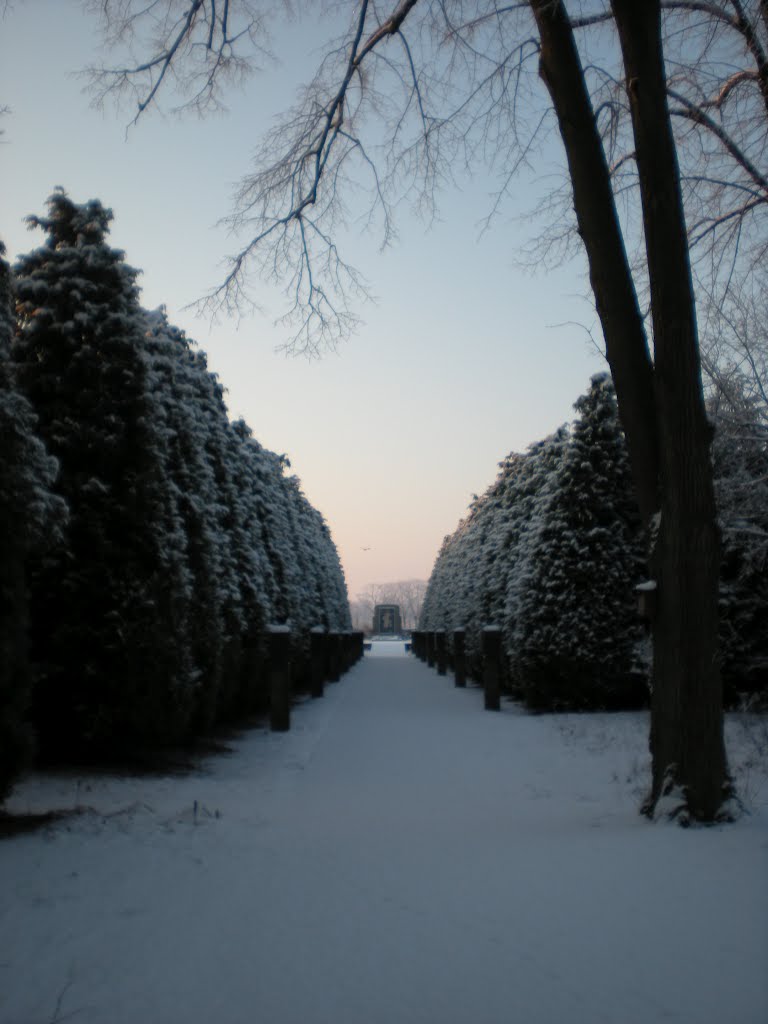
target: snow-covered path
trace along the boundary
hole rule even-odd
[[[18,789],[15,809],[79,803],[95,809],[47,832],[0,843],[0,1023],[13,1024],[390,1024],[762,1024],[768,1019],[768,815],[764,793],[753,816],[733,827],[699,830],[647,825],[636,816],[638,771],[645,755],[643,715],[531,717],[508,705],[500,714],[485,713],[477,690],[459,690],[393,646],[378,648],[319,700],[297,708],[291,734],[250,733],[237,741],[232,755],[211,760],[203,774],[163,779],[33,778]]]

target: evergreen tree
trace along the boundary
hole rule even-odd
[[[139,307],[136,273],[105,240],[112,214],[96,200],[78,206],[59,189],[49,200],[49,217],[29,219],[47,232],[46,244],[18,261],[16,286],[18,327],[12,350],[18,380],[39,418],[40,431],[62,467],[58,487],[72,509],[67,534],[33,572],[33,652],[40,671],[33,708],[45,755],[56,757],[126,754],[178,740],[259,702],[260,637],[267,622],[290,622],[302,637],[317,623],[336,630],[350,627],[347,595],[338,555],[321,515],[309,504],[296,479],[285,475],[287,460],[260,447],[245,423],[229,423],[222,385],[208,369],[206,357],[161,312],[147,313]]]
[[[499,568],[495,563],[500,531],[499,515],[500,509],[496,486],[492,485],[485,493],[473,501],[463,534],[461,553],[462,561],[461,582],[458,605],[465,630],[465,653],[468,673],[476,679],[482,678],[482,661],[481,638],[483,627],[491,624],[491,603],[488,596],[493,588],[491,581],[495,570]]]
[[[497,479],[482,496],[474,498],[468,514],[459,524],[455,533],[444,540],[429,582],[422,611],[420,629],[465,629],[465,650],[469,673],[479,679],[482,672],[481,631],[485,625],[503,625],[507,637],[514,620],[518,592],[525,582],[527,532],[536,511],[540,511],[546,485],[560,457],[567,431],[561,430],[545,441],[532,446],[527,454],[510,453],[501,464]],[[513,654],[507,643],[506,654],[509,659]]]
[[[541,511],[532,520],[527,565],[511,639],[518,681],[527,702],[537,708],[614,707],[632,705],[642,698],[642,690],[632,675],[634,650],[639,638],[633,587],[642,573],[637,515],[633,500],[625,443],[618,416],[613,387],[607,374],[594,376],[589,391],[575,403],[579,414]]]
[[[48,200],[48,217],[29,217],[29,224],[48,233],[44,246],[19,259],[16,270],[18,330],[13,350],[19,381],[39,417],[41,434],[62,467],[58,487],[72,511],[67,538],[33,576],[33,651],[41,669],[33,706],[44,752],[52,756],[115,755],[167,742],[183,734],[190,716],[193,681],[183,651],[186,581],[175,509],[165,486],[163,425],[150,387],[145,349],[145,320],[138,301],[137,274],[105,240],[112,214],[95,199],[79,206],[59,189]]]
[[[517,648],[515,633],[532,574],[535,570],[535,548],[534,539],[556,487],[555,480],[570,440],[568,427],[562,426],[550,436],[531,445],[526,453],[515,460],[509,484],[511,512],[505,544],[508,569],[503,623],[507,650],[514,673],[517,660]]]
[[[150,357],[166,409],[170,454],[166,470],[173,482],[185,528],[192,587],[190,647],[199,680],[194,728],[205,730],[221,719],[260,706],[264,702],[262,633],[267,622],[289,623],[303,639],[314,624],[347,629],[349,620],[346,592],[338,556],[325,524],[303,495],[297,479],[285,476],[286,458],[264,450],[244,421],[229,422],[222,388],[202,353],[158,311],[148,315]]]
[[[309,503],[296,476],[284,477],[284,485],[291,531],[291,544],[294,554],[300,585],[294,619],[303,633],[307,633],[315,626],[320,625],[328,629],[341,630],[349,629],[351,623],[343,575],[327,526],[319,512]]]
[[[153,380],[166,412],[168,445],[165,471],[174,494],[186,542],[186,567],[189,574],[190,595],[187,644],[195,678],[195,688],[192,731],[208,729],[216,719],[224,668],[226,592],[232,590],[231,581],[227,582],[223,525],[227,514],[220,488],[225,444],[221,436],[227,428],[221,387],[208,370],[206,357],[182,331],[170,324],[162,310],[147,314],[147,348]]]
[[[768,410],[762,396],[749,396],[739,377],[732,374],[727,391],[722,389],[709,410],[716,427],[713,448],[715,481],[723,543],[720,588],[720,618],[722,671],[725,701],[733,705],[743,698],[764,703],[768,702],[768,507]]]
[[[15,777],[25,765],[31,753],[33,737],[28,718],[32,681],[28,652],[28,620],[27,567],[31,552],[42,553],[44,537],[56,538],[66,518],[66,506],[50,492],[57,473],[57,463],[46,451],[36,432],[36,419],[29,403],[16,389],[9,356],[13,325],[10,300],[10,276],[8,264],[3,258],[4,246],[0,243],[0,662],[0,804],[4,800]]]

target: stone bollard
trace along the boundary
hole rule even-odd
[[[429,668],[434,668],[436,662],[435,653],[435,633],[432,631],[428,631],[425,636],[426,654],[426,661]]]
[[[327,647],[326,642],[326,629],[321,626],[316,626],[310,632],[310,690],[312,698],[321,698],[324,694],[324,685],[327,673],[326,662]]]
[[[342,631],[338,633],[339,641],[338,640],[339,645],[338,649],[339,653],[339,677],[343,676],[346,672],[348,668],[348,634]]]
[[[446,634],[445,630],[438,630],[435,634],[435,658],[438,675],[443,676],[447,674],[447,661],[446,638]]]
[[[485,710],[500,710],[501,648],[502,633],[499,626],[485,626],[482,631],[483,679],[485,703]]]
[[[326,635],[327,653],[327,679],[331,682],[338,682],[342,673],[342,646],[343,642],[341,634],[337,632],[330,632]]]
[[[354,664],[356,660],[356,643],[354,634],[351,630],[343,634],[344,656],[344,672],[347,672]]]
[[[243,710],[248,713],[259,709],[263,692],[265,675],[264,668],[264,645],[263,638],[259,635],[250,634],[244,639],[243,650],[243,661],[242,676],[244,681],[243,694]]]
[[[411,634],[411,651],[415,657],[420,658],[420,639],[421,635],[420,631],[413,630]]]
[[[270,689],[270,727],[272,731],[288,731],[290,727],[291,681],[291,636],[290,627],[286,625],[274,625],[267,628]]]
[[[417,656],[422,662],[426,662],[427,658],[426,631],[418,631],[418,639]]]
[[[458,629],[453,631],[453,659],[455,682],[455,687],[466,687],[466,682],[465,639],[465,629]]]
[[[354,631],[355,645],[355,662],[359,661],[363,658],[364,654],[365,635],[363,631]]]

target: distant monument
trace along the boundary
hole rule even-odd
[[[402,622],[401,613],[399,605],[393,604],[378,605],[374,608],[373,627],[373,633],[377,635],[391,635],[395,636],[401,634],[402,630]]]

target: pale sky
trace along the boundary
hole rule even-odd
[[[12,259],[42,243],[42,233],[28,233],[22,218],[40,212],[55,185],[62,185],[76,202],[96,197],[115,211],[111,240],[142,273],[143,303],[150,308],[165,303],[170,319],[198,341],[225,387],[231,418],[244,417],[262,444],[289,457],[310,501],[324,514],[340,552],[351,599],[367,584],[428,577],[443,537],[454,530],[472,497],[493,482],[501,458],[541,438],[573,415],[572,404],[604,364],[584,328],[596,329],[581,261],[556,271],[527,272],[519,267],[519,246],[529,229],[516,218],[554,174],[552,166],[537,167],[534,181],[519,180],[516,209],[503,209],[490,232],[480,237],[479,223],[489,209],[487,177],[443,196],[440,222],[427,230],[404,210],[398,244],[381,254],[374,236],[350,236],[347,254],[369,281],[378,302],[359,307],[364,325],[352,340],[317,362],[278,353],[287,333],[273,322],[284,309],[282,295],[261,285],[256,289],[265,314],[212,325],[183,308],[221,281],[221,259],[236,246],[215,223],[229,212],[229,197],[263,131],[292,98],[292,84],[299,84],[315,66],[303,53],[315,29],[293,25],[276,39],[276,52],[286,63],[231,94],[230,114],[203,121],[151,115],[126,135],[127,113],[93,111],[73,72],[98,58],[94,20],[83,15],[77,0],[14,0],[0,25],[0,106],[11,106],[0,151],[0,232]]]

